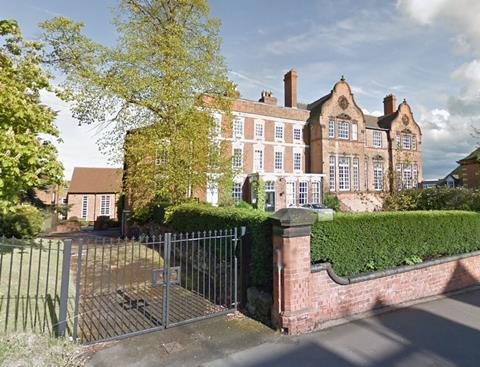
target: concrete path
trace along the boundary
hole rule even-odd
[[[191,366],[214,367],[238,366],[253,367],[298,367],[323,366],[327,367],[390,366],[480,366],[480,290],[440,299],[408,308],[339,326],[326,330],[298,337],[288,337],[277,334],[250,320],[230,320],[221,318],[126,340],[97,353],[90,361],[90,366]]]

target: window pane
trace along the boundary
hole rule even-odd
[[[339,158],[338,168],[339,174],[339,190],[342,191],[349,191],[350,189],[350,159],[345,157],[340,157],[342,158]]]
[[[299,185],[299,205],[302,205],[307,204],[308,182],[300,182]]]
[[[302,169],[301,160],[301,153],[294,153],[294,170],[300,170]]]
[[[294,128],[293,131],[293,140],[296,141],[300,141],[301,139],[301,129],[297,128]]]
[[[234,183],[233,185],[232,192],[232,196],[235,202],[242,200],[242,184],[240,183]]]
[[[330,156],[329,161],[329,187],[330,191],[336,191],[336,159],[334,156]]]
[[[359,191],[360,189],[359,170],[359,162],[358,158],[354,158],[353,161],[353,182],[354,190]]]
[[[338,137],[341,139],[349,139],[349,123],[344,121],[341,121],[338,125]]]
[[[281,140],[283,140],[283,126],[278,125],[276,126],[275,127],[275,138]]]
[[[242,168],[243,164],[243,152],[241,148],[234,148],[233,153],[232,164],[233,168]]]
[[[255,136],[258,137],[263,137],[263,125],[259,123],[258,122],[255,126]]]
[[[312,182],[311,185],[312,199],[312,203],[315,204],[320,204],[320,182]]]
[[[243,120],[238,118],[234,120],[234,127],[233,129],[234,137],[243,137]]]
[[[255,171],[262,171],[263,169],[263,150],[258,150],[258,149],[254,151],[254,167]]]
[[[334,120],[330,120],[328,126],[328,137],[331,138],[335,138],[335,122]]]
[[[358,129],[357,124],[352,124],[352,140],[358,140]]]
[[[277,170],[283,170],[283,152],[281,151],[275,151],[274,162],[274,168]]]
[[[287,207],[294,206],[296,202],[295,197],[295,183],[293,182],[287,182],[286,187],[286,203]]]
[[[382,133],[378,131],[374,131],[373,134],[373,146],[377,148],[381,148],[382,146]]]
[[[383,164],[381,163],[374,163],[374,188],[376,191],[380,191],[383,190]]]
[[[403,148],[407,150],[411,149],[410,148],[410,136],[408,135],[403,135]]]

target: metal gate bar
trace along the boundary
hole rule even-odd
[[[204,319],[228,313],[237,308],[237,249],[239,238],[237,229],[231,229],[186,233],[167,233],[162,236],[141,236],[137,238],[105,241],[79,240],[78,245],[77,266],[72,276],[75,280],[76,296],[74,306],[73,337],[88,343],[122,338]]]

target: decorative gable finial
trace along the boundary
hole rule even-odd
[[[344,75],[342,75],[340,80],[343,81],[345,81],[345,79]]]
[[[403,100],[404,105],[405,104],[407,104],[407,102],[405,98]]]

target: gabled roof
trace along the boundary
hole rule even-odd
[[[330,93],[309,104],[307,105],[307,109],[310,110],[317,109],[315,108],[320,108],[321,110],[322,105],[331,97],[332,93],[331,91]]]
[[[477,148],[466,157],[458,161],[458,163],[466,161],[480,161],[480,148]]]
[[[122,185],[123,169],[119,168],[99,168],[79,167],[75,167],[74,170],[68,191],[69,194],[76,193],[119,193],[122,189]]]
[[[398,109],[397,111],[388,115],[382,116],[378,118],[378,122],[377,123],[379,127],[390,130],[393,121],[398,115]]]

